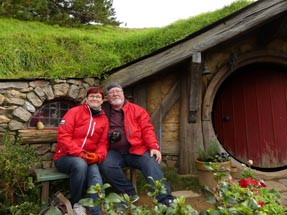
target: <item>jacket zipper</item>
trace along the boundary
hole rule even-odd
[[[88,107],[90,114],[90,120],[88,130],[86,134],[86,136],[81,147],[82,148],[84,148],[85,144],[86,144],[87,138],[89,134],[91,128],[92,120],[93,119],[92,116],[90,108]]]
[[[92,131],[90,136],[93,136],[96,124],[96,122],[94,122],[93,125]]]

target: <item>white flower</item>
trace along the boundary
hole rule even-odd
[[[253,165],[253,160],[248,160],[248,163],[251,165]]]

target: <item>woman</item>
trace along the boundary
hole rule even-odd
[[[103,90],[97,87],[92,87],[87,90],[85,102],[81,105],[70,109],[64,116],[61,121],[58,128],[57,145],[55,151],[54,159],[56,168],[61,172],[68,174],[70,177],[70,185],[71,203],[73,206],[74,215],[79,215],[86,214],[85,208],[78,204],[78,202],[82,197],[83,192],[90,186],[98,184],[102,185],[102,179],[99,170],[98,164],[104,160],[107,154],[108,140],[108,120],[101,108],[104,98],[104,94]],[[90,209],[90,215],[98,215],[102,214],[99,207],[94,207]],[[90,196],[96,201],[98,196],[95,194]]]

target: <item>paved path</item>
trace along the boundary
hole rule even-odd
[[[279,191],[281,195],[281,199],[280,199],[282,206],[283,204],[286,208],[287,206],[287,178],[280,178],[282,179],[274,180],[269,180],[265,181],[266,184],[268,189],[274,188],[275,190]]]

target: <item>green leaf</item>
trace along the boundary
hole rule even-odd
[[[123,201],[123,197],[120,195],[116,193],[110,193],[107,197],[107,198],[109,202],[119,203]]]
[[[80,200],[79,203],[84,206],[89,207],[94,207],[95,205],[94,200],[91,198],[84,198]]]

